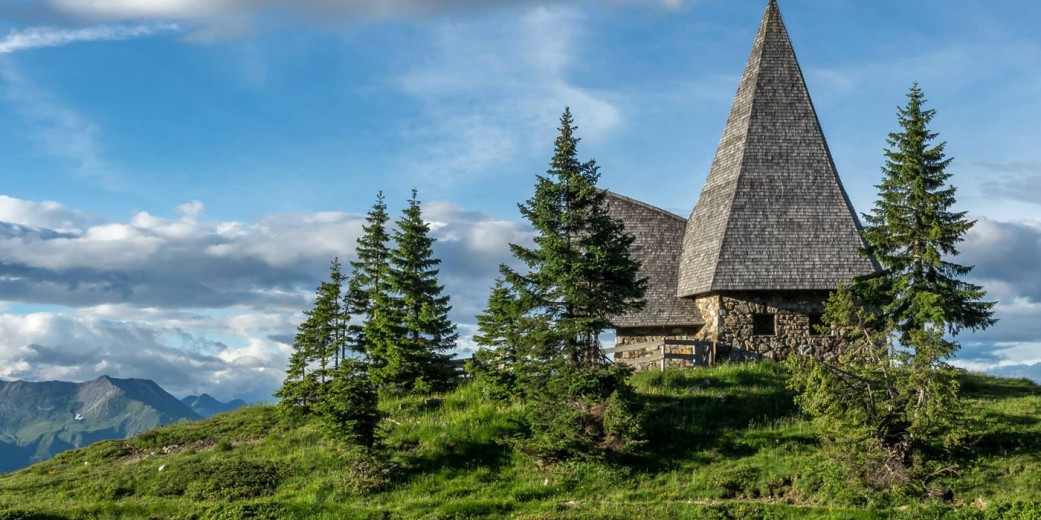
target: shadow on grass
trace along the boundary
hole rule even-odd
[[[452,470],[471,470],[477,468],[498,469],[507,464],[511,456],[512,447],[492,441],[484,442],[466,441],[447,442],[434,452],[426,453],[411,459],[410,464],[411,473],[422,473],[447,469]]]
[[[54,514],[16,509],[0,509],[0,520],[65,520],[67,517]]]
[[[971,428],[977,434],[968,442],[971,457],[986,456],[994,456],[1018,453],[1025,453],[1036,454],[1041,451],[1041,420],[1034,416],[1013,415],[993,411],[989,411],[972,421]]]
[[[689,460],[695,452],[710,450],[728,457],[741,457],[753,455],[759,448],[738,438],[738,432],[746,432],[750,425],[767,423],[791,416],[797,412],[792,395],[785,386],[786,377],[780,367],[767,370],[704,375],[697,371],[665,373],[660,377],[650,377],[649,384],[674,389],[673,395],[641,395],[647,419],[644,424],[648,437],[643,450],[633,462],[649,470],[667,469],[678,460]],[[799,443],[815,443],[816,439],[794,436],[786,440]]]

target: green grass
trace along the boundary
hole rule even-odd
[[[749,364],[635,375],[633,380],[646,409],[647,442],[634,454],[620,461],[572,463],[540,469],[502,441],[517,432],[521,405],[497,403],[484,398],[478,385],[466,385],[454,392],[432,398],[410,397],[384,402],[388,463],[379,463],[325,438],[312,424],[283,422],[271,406],[253,406],[204,421],[157,429],[126,441],[104,441],[0,478],[0,520],[18,518],[477,518],[481,517],[558,518],[1041,518],[1041,388],[1027,381],[966,375],[961,383],[970,408],[971,432],[964,449],[957,453],[958,471],[933,484],[954,494],[953,502],[876,496],[849,483],[840,469],[823,455],[812,425],[799,414],[785,385],[784,369],[774,364]]]

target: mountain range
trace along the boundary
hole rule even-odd
[[[209,418],[219,413],[228,412],[247,405],[245,401],[238,399],[225,403],[218,400],[205,393],[199,396],[191,395],[180,400],[183,403],[196,413],[205,418]]]
[[[187,397],[182,401],[168,393],[153,381],[137,379],[120,379],[103,376],[95,380],[82,383],[53,381],[47,382],[0,381],[0,472],[12,471],[51,457],[63,451],[84,446],[100,440],[128,438],[150,429],[178,422],[198,420],[243,405],[241,401],[222,403],[207,395]]]

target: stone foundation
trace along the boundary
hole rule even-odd
[[[696,299],[695,302],[706,323],[697,337],[715,343],[717,360],[771,359],[780,360],[793,351],[825,358],[833,356],[840,339],[834,334],[817,335],[811,334],[810,315],[823,313],[823,304],[829,293],[821,291],[789,291],[785,292],[756,292],[717,294]],[[774,314],[774,335],[754,335],[754,318],[756,314]]]
[[[781,360],[794,351],[825,359],[833,358],[842,342],[838,335],[811,333],[810,316],[823,313],[823,304],[829,295],[827,291],[788,291],[784,292],[738,292],[697,297],[694,302],[705,323],[702,327],[669,327],[617,328],[615,347],[654,342],[654,346],[638,350],[613,354],[615,360],[640,358],[658,353],[660,343],[667,339],[703,342],[701,347],[712,353],[716,363],[731,360]],[[754,322],[756,314],[772,315],[773,334],[755,335]],[[666,352],[681,354],[694,354],[694,345],[669,345]],[[693,366],[691,362],[684,360],[666,360],[665,368],[683,368]],[[637,370],[662,368],[658,361],[636,365]]]

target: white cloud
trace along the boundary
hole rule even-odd
[[[0,195],[0,294],[0,301],[11,303],[0,311],[0,378],[87,380],[103,374],[153,379],[177,395],[206,392],[222,398],[266,399],[281,381],[292,337],[319,281],[327,276],[328,262],[338,254],[344,262],[350,259],[364,217],[345,213],[272,214],[253,222],[203,220],[204,203],[195,201],[178,206],[179,219],[139,212],[125,221],[101,222],[54,202],[39,203]],[[469,346],[474,315],[482,309],[499,264],[510,260],[507,242],[531,243],[531,231],[524,223],[497,219],[449,203],[425,203],[424,215],[434,229],[436,255],[443,260],[440,277],[453,301],[453,316],[466,336],[460,346]],[[65,311],[25,312],[26,304],[58,305]],[[53,224],[70,228],[61,234],[47,228]]]
[[[333,255],[349,261],[364,217],[345,213],[271,214],[254,222],[214,221],[203,219],[204,204],[197,200],[178,206],[176,219],[138,212],[126,221],[102,222],[55,202],[35,202],[0,195],[0,300],[15,304],[0,311],[0,378],[87,380],[103,374],[153,379],[177,394],[208,392],[221,398],[263,399],[270,395],[281,380],[293,333]],[[965,335],[959,364],[983,369],[1038,362],[1037,338],[1041,331],[1041,305],[1033,292],[1040,277],[1032,248],[1040,244],[1041,224],[981,221],[963,244],[961,261],[974,264],[991,297],[1000,299],[999,324],[986,332]],[[498,219],[445,202],[430,202],[422,207],[437,239],[435,254],[442,259],[441,280],[452,299],[453,319],[460,325],[460,349],[473,349],[474,316],[482,310],[499,264],[513,262],[507,243],[530,244],[534,233],[524,222]],[[23,304],[58,305],[67,310],[46,312],[24,311]],[[67,229],[60,233],[48,228],[59,226]]]
[[[0,314],[0,377],[9,379],[85,381],[104,375],[117,377],[152,379],[177,396],[207,392],[225,399],[242,398],[253,400],[266,400],[281,381],[288,352],[286,347],[263,337],[240,338],[245,346],[232,347],[206,339],[205,335],[185,332],[158,322],[104,319],[70,313],[34,313],[25,316]]]
[[[162,18],[193,18],[210,16],[259,7],[269,2],[255,2],[228,0],[50,0],[50,4],[61,11],[84,16],[109,19]]]
[[[66,209],[59,203],[52,201],[35,202],[14,198],[4,195],[0,195],[0,221],[21,226],[52,229],[56,231],[75,230],[84,224],[85,218],[83,214]]]
[[[177,24],[153,24],[151,25],[112,25],[78,28],[36,27],[12,30],[7,36],[0,40],[0,54],[6,54],[21,51],[50,47],[56,47],[78,42],[127,40],[146,37],[166,32],[175,32],[181,30]]]

